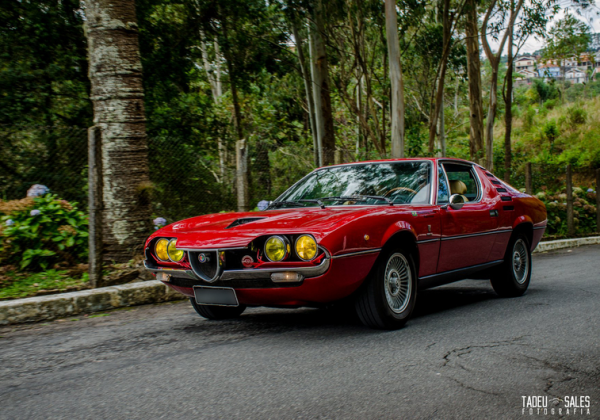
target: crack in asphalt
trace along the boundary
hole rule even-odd
[[[447,352],[443,357],[444,363],[443,361],[442,367],[446,367],[450,362],[450,355],[455,354],[457,358],[459,358],[464,355],[469,354],[476,349],[484,349],[500,347],[508,346],[513,345],[524,345],[526,344],[517,342],[522,339],[527,335],[522,335],[509,340],[500,341],[488,344],[478,345],[471,345],[466,347],[453,349]]]

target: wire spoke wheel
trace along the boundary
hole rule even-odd
[[[394,253],[389,257],[386,267],[384,281],[384,287],[386,300],[389,307],[393,312],[398,314],[403,312],[408,306],[412,292],[412,275],[409,263],[403,254],[399,253]]]
[[[529,256],[525,242],[521,238],[515,242],[513,247],[512,258],[512,268],[515,280],[520,284],[523,284],[526,280],[528,276],[529,270]]]

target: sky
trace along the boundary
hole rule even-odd
[[[579,16],[571,9],[572,14],[589,25],[590,27],[590,32],[595,33],[600,33],[600,8],[596,7]],[[544,45],[544,41],[541,39],[536,39],[532,36],[530,37],[522,48],[519,54],[528,53],[532,53],[537,50],[541,49]],[[547,25],[547,31],[551,28],[556,21],[564,17],[565,13],[565,9],[563,7]],[[498,50],[499,42],[491,41],[490,45],[493,49]],[[564,3],[562,0],[560,3]]]

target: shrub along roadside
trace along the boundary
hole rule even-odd
[[[55,195],[48,194],[37,197],[0,203],[0,211],[6,214],[0,218],[0,265],[16,265],[22,270],[37,271],[60,266],[73,266],[79,263],[87,262],[88,226],[87,216],[77,208],[77,203],[71,203],[60,199]]]

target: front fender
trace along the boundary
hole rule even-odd
[[[406,231],[411,233],[416,242],[418,236],[416,231],[414,227],[410,223],[406,221],[398,221],[393,224],[389,226],[382,237],[382,241],[381,242],[380,247],[383,247],[389,240],[391,238],[396,234],[400,232]]]

